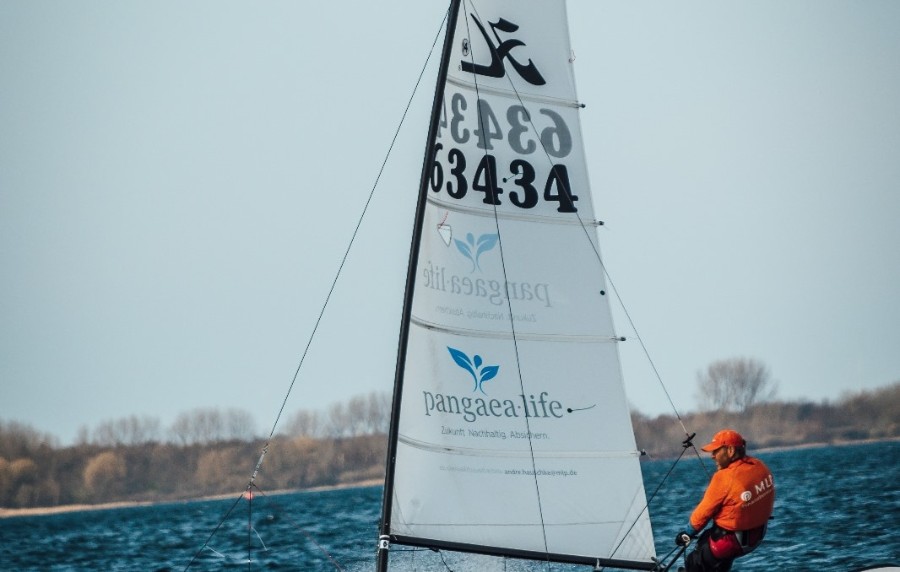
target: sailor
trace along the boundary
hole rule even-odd
[[[750,552],[758,546],[765,535],[767,523],[773,511],[775,492],[773,477],[767,466],[761,460],[746,455],[746,442],[737,431],[726,429],[715,434],[711,442],[701,448],[705,452],[709,452],[717,465],[717,470],[713,475],[702,499],[691,515],[687,527],[676,536],[676,544],[682,546],[688,543],[691,537],[699,536],[696,547],[685,559],[686,572],[726,572],[730,570],[733,560]],[[704,531],[705,526],[711,522],[712,526]]]

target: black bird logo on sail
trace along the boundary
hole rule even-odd
[[[495,78],[503,78],[506,72],[503,61],[507,60],[524,80],[533,85],[544,85],[546,82],[531,59],[524,65],[511,54],[514,48],[527,45],[522,41],[517,39],[501,40],[499,32],[510,34],[518,30],[519,26],[500,17],[497,22],[488,22],[493,33],[493,39],[477,17],[473,13],[472,18],[480,31],[490,51],[491,61],[489,65],[476,64],[470,61],[463,60],[460,67],[463,71]],[[468,53],[468,44],[464,42],[464,54]]]

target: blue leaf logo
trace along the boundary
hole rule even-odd
[[[480,355],[475,355],[470,359],[468,355],[457,349],[447,346],[451,356],[457,365],[468,372],[472,377],[475,384],[473,392],[477,390],[484,394],[483,383],[492,379],[497,376],[500,365],[483,366],[483,360]]]
[[[473,267],[471,271],[480,270],[479,259],[482,254],[494,248],[498,242],[499,238],[499,234],[484,234],[479,236],[477,241],[472,233],[468,233],[465,241],[454,239],[454,242],[458,250],[473,263]]]

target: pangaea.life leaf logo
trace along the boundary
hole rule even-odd
[[[447,346],[450,354],[457,365],[467,371],[472,377],[475,384],[473,390],[486,394],[483,388],[483,383],[492,379],[498,374],[499,369],[499,365],[484,366],[482,357],[476,354],[470,359],[468,355],[457,349]]]
[[[471,273],[478,269],[480,272],[479,259],[482,254],[494,248],[499,240],[499,234],[483,234],[479,236],[477,241],[472,233],[468,233],[465,241],[454,239],[454,242],[458,250],[474,264]]]

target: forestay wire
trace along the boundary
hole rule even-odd
[[[340,277],[351,250],[356,240],[363,222],[413,102],[440,38],[449,15],[449,9],[444,15],[397,126],[357,222],[316,320],[270,431],[244,492],[237,498],[184,569],[188,570],[203,551],[210,548],[210,542],[241,500],[245,498],[245,493],[251,493],[248,501],[252,503],[252,489],[257,488],[255,482],[271,444],[280,421],[304,363]],[[338,570],[342,569],[318,543],[313,543],[324,552]]]
[[[427,68],[440,37],[440,32],[447,18],[446,12],[440,26],[408,100],[385,156],[376,176],[346,249],[343,255],[338,269],[333,279],[312,331],[307,342],[270,432],[266,445],[250,481],[251,486],[258,471],[281,418],[315,336],[342,272],[347,259],[355,241],[391,154]]]

